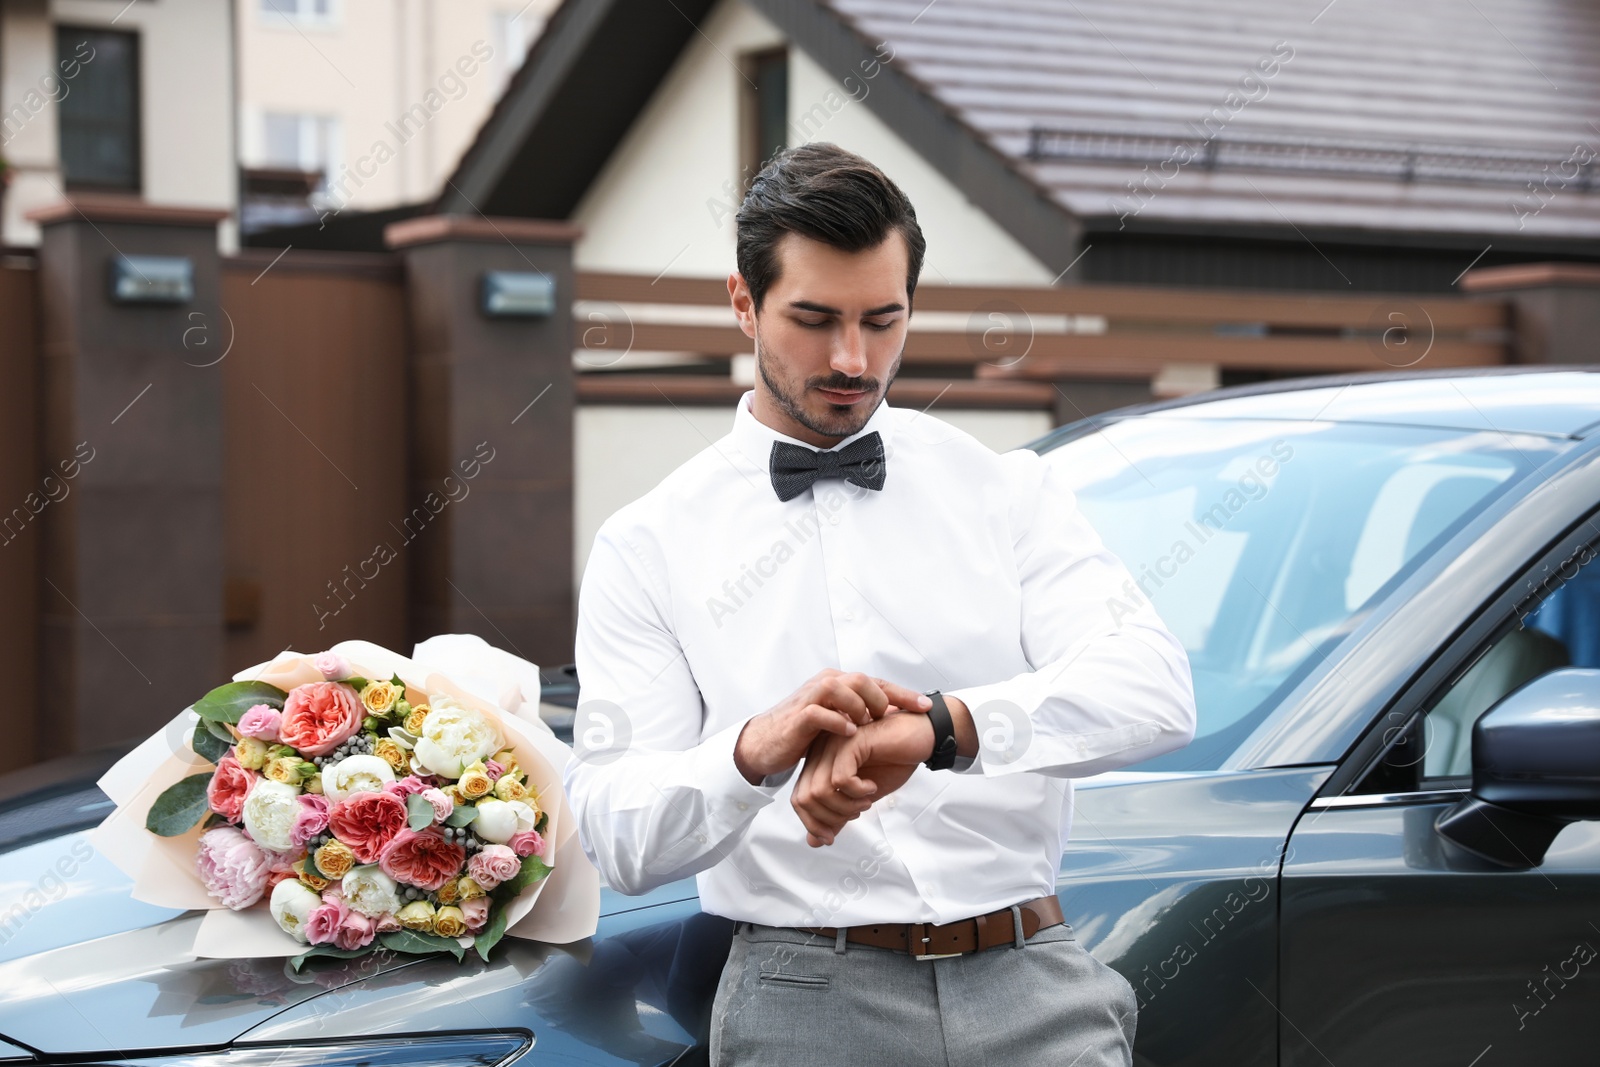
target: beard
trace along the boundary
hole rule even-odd
[[[757,324],[755,342],[756,370],[776,405],[792,420],[814,433],[825,436],[844,437],[855,433],[864,427],[878,405],[857,404],[841,411],[826,406],[820,413],[813,413],[805,407],[808,394],[814,388],[837,389],[841,391],[864,389],[879,394],[879,404],[898,374],[903,361],[904,342],[888,372],[887,381],[881,385],[869,378],[850,380],[832,376],[810,383],[790,380],[781,376],[782,356],[770,354]]]

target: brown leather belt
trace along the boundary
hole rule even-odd
[[[846,942],[904,951],[919,959],[929,959],[962,954],[1016,942],[1016,917],[1009,907],[981,915],[944,924],[916,923],[884,923],[859,925],[846,928]],[[1059,900],[1054,894],[1022,902],[1019,906],[1023,939],[1029,938],[1038,931],[1064,922]],[[839,931],[832,927],[799,927],[804,931],[835,939]]]

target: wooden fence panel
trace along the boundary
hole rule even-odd
[[[408,405],[406,321],[400,267],[391,257],[291,250],[280,259],[253,251],[223,262],[223,304],[231,320],[232,346],[225,359],[227,658],[234,671],[271,657],[285,648],[313,652],[342,639],[363,638],[407,653],[407,445],[418,417]]]
[[[36,273],[32,268],[0,267],[0,679],[6,680],[7,743],[0,746],[0,773],[26,766],[34,761],[37,734],[34,715],[38,694],[38,560],[40,537],[34,516],[52,496],[52,490],[42,485],[37,452],[36,341]]]

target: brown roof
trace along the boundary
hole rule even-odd
[[[893,48],[892,62],[1063,207],[1080,217],[1144,228],[1173,222],[1494,234],[1555,238],[1600,237],[1600,75],[1600,5],[1568,0],[1315,0],[922,0],[823,0],[864,38]],[[1214,134],[1215,168],[1205,167],[1206,134]]]

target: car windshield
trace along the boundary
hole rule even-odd
[[[1043,452],[1073,486],[1081,509],[1188,651],[1196,693],[1199,726],[1190,746],[1126,768],[1139,771],[1216,769],[1275,706],[1382,598],[1482,509],[1565,446],[1561,440],[1531,435],[1359,423],[1189,417],[1162,414],[1120,420]]]

